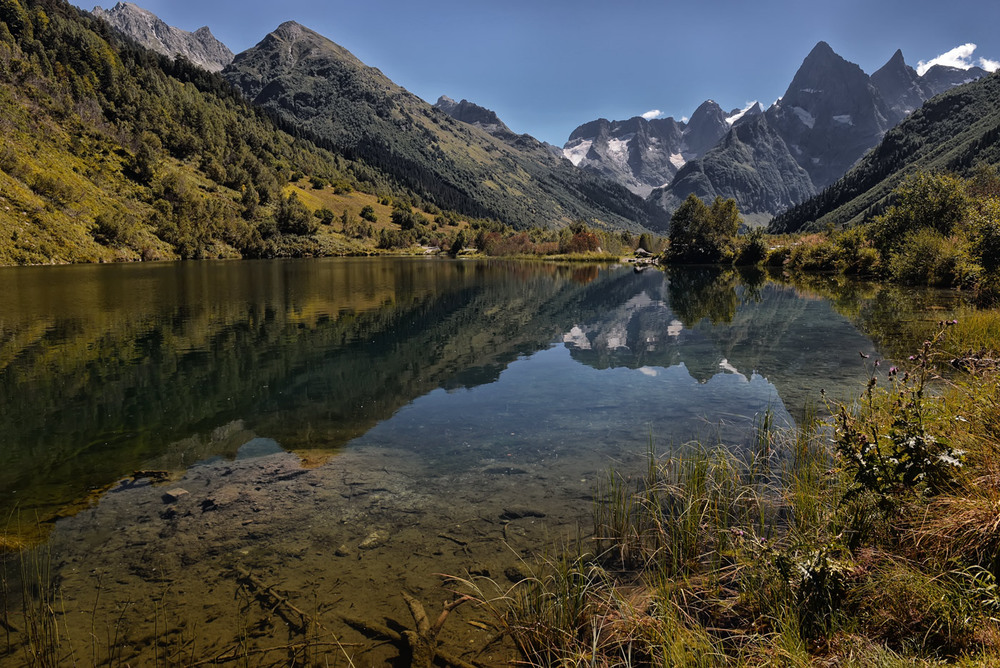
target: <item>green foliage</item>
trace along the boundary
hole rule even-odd
[[[883,214],[875,217],[870,224],[869,236],[875,246],[884,257],[899,249],[904,243],[904,235],[924,229],[932,230],[943,236],[949,236],[957,225],[966,218],[970,203],[962,180],[952,175],[918,172],[906,178],[894,192],[895,203]]]
[[[91,232],[95,240],[104,245],[113,246],[130,245],[136,236],[138,224],[134,216],[109,211],[99,214],[94,221],[94,227]]]
[[[360,217],[365,220],[373,223],[377,222],[378,218],[375,212],[373,207],[370,205],[365,205],[361,210],[359,214]]]
[[[336,217],[335,213],[331,210],[327,208],[321,208],[316,210],[313,214],[319,221],[323,225],[331,225]]]
[[[453,256],[456,256],[464,249],[468,242],[464,229],[457,234],[448,252]]]
[[[933,339],[925,342],[918,356],[912,358],[916,363],[914,371],[901,374],[894,366],[888,373],[890,387],[882,396],[876,397],[877,376],[872,375],[867,387],[861,415],[853,414],[843,405],[837,415],[837,448],[853,484],[845,498],[864,493],[873,495],[882,509],[888,513],[897,507],[902,496],[915,493],[933,495],[947,490],[954,482],[956,472],[962,465],[963,452],[952,448],[941,434],[932,434],[928,429],[926,386],[932,370],[931,356],[934,347],[944,335],[944,326]]]
[[[722,261],[727,254],[732,252],[732,243],[740,224],[740,218],[734,199],[727,200],[717,197],[709,208],[697,195],[691,194],[672,215],[669,237],[670,243],[667,253],[668,261],[679,263],[714,263]]]
[[[960,286],[971,282],[976,276],[976,269],[971,266],[960,242],[953,238],[946,237],[936,230],[929,228],[921,228],[904,235],[898,247],[889,258],[889,271],[893,279],[905,284],[939,286]]]
[[[993,274],[1000,270],[1000,196],[991,196],[978,201],[968,221],[968,226],[972,255],[976,257],[986,272]]]
[[[409,248],[415,244],[414,233],[410,230],[381,229],[379,232],[377,244],[377,248],[388,250]]]
[[[756,228],[740,239],[738,249],[734,263],[735,266],[755,266],[762,263],[767,257],[768,251],[768,247],[764,237],[763,228]]]
[[[276,222],[279,232],[300,235],[314,235],[318,228],[317,222],[295,193],[291,193],[290,195],[280,200],[276,215]]]
[[[30,36],[32,31],[32,24],[29,16],[18,0],[0,0],[0,22],[6,23],[11,34],[15,37],[20,37],[26,35]]]
[[[162,144],[158,136],[148,131],[144,131],[137,139],[130,168],[135,179],[144,184],[148,184],[152,181],[155,174],[155,169],[162,150]]]
[[[427,225],[429,221],[421,214],[412,210],[408,205],[404,204],[401,206],[396,206],[391,215],[391,219],[394,224],[399,225],[402,230],[413,230],[419,226]]]

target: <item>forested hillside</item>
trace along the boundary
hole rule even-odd
[[[319,224],[297,200],[284,197],[284,189],[293,173],[310,177],[314,185],[347,193],[359,187],[373,194],[409,196],[377,170],[321,148],[280,128],[279,123],[251,107],[229,84],[181,59],[175,62],[131,43],[100,21],[60,0],[0,0],[0,264],[15,264],[213,257],[250,257],[357,252],[350,239],[316,232]]]
[[[978,166],[1000,165],[1000,72],[950,90],[930,100],[899,125],[887,133],[883,140],[844,176],[817,196],[789,210],[772,221],[770,230],[779,233],[822,228],[828,224],[852,225],[883,212],[890,203],[890,195],[906,176],[920,171],[949,172],[967,176]]]

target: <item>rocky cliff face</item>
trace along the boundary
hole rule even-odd
[[[495,112],[491,110],[463,99],[459,103],[447,96],[441,96],[434,106],[455,119],[468,124],[474,125],[495,136],[510,136],[515,134],[499,118]]]
[[[168,25],[154,14],[131,3],[119,2],[110,11],[96,6],[92,13],[149,49],[171,57],[181,56],[209,71],[216,72],[220,71],[233,60],[234,54],[223,44],[214,37],[208,27],[203,27],[192,33]]]

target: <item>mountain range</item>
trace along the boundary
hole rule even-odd
[[[564,224],[574,218],[592,219],[606,225],[663,229],[670,214],[691,192],[708,201],[716,196],[735,199],[746,220],[759,224],[815,195],[844,174],[893,127],[934,95],[986,75],[985,70],[933,66],[920,77],[898,49],[884,66],[869,76],[822,41],[807,55],[783,96],[765,110],[758,102],[728,112],[709,99],[684,120],[633,118],[623,121],[595,120],[576,127],[561,150],[525,134],[516,134],[492,111],[469,101],[441,96],[433,107],[461,124],[435,122],[429,105],[363,63],[346,50],[305,27],[289,21],[232,62],[223,74],[251,100],[330,142],[333,148],[370,162],[437,203],[475,215],[499,218],[522,228],[538,222]],[[172,30],[148,12],[126,2],[113,8],[114,25],[142,43],[157,49],[157,37]],[[559,164],[552,154],[560,154],[581,171],[601,178],[588,180]],[[607,182],[616,182],[647,201],[646,205],[615,190]],[[469,149],[491,159],[469,158]]]
[[[611,230],[666,232],[670,206],[684,191],[735,196],[744,211],[764,216],[813,196],[825,182],[826,204],[878,189],[877,180],[917,164],[968,167],[996,152],[996,111],[985,79],[950,89],[983,72],[934,68],[918,77],[899,53],[870,78],[821,42],[809,55],[784,96],[767,110],[756,104],[727,112],[709,100],[688,120],[595,121],[574,132],[577,165],[552,146],[510,130],[495,113],[473,103],[442,97],[435,106],[417,98],[331,41],[292,21],[284,24],[215,74],[200,68],[191,55],[154,53],[94,14],[79,11],[62,0],[4,0],[0,20],[0,264],[324,254],[370,251],[383,233],[399,232],[400,224],[390,220],[392,204],[409,204],[436,220],[422,219],[420,239],[448,244],[469,221],[492,227],[490,219],[521,228],[559,228],[582,222]],[[588,157],[607,148],[626,156],[620,163],[671,181],[644,198],[599,173],[601,161]],[[365,237],[348,237],[327,221],[314,233],[307,216],[341,213],[347,224],[366,205],[379,210]],[[146,37],[171,32],[134,5],[120,4],[111,13],[134,18],[121,25],[144,27]],[[825,219],[831,209],[812,201],[786,229]],[[835,180],[884,134],[866,172]],[[875,195],[847,211],[848,220],[877,209],[883,200]],[[307,202],[299,214],[284,205],[293,190]],[[668,156],[669,168],[643,158],[656,153]],[[913,107],[941,88],[947,91],[916,111]],[[910,114],[908,121],[885,134],[895,121]]]
[[[687,123],[666,119],[634,118],[620,123],[601,119],[577,127],[564,147],[564,155],[580,167],[613,178],[637,193],[647,195],[667,211],[673,211],[691,192],[705,199],[734,197],[743,215],[760,223],[816,194],[843,174],[901,120],[928,99],[952,87],[984,76],[987,72],[977,67],[967,70],[936,65],[919,77],[898,49],[884,66],[869,77],[856,65],[842,58],[825,42],[818,43],[806,57],[783,96],[765,111],[758,103],[726,113],[711,100],[702,104]]]

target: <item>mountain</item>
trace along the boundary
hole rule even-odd
[[[463,99],[459,103],[447,96],[441,96],[433,106],[459,121],[473,125],[498,138],[506,138],[515,136],[508,126],[501,121],[495,112]]]
[[[704,198],[733,197],[748,221],[759,224],[820,191],[838,179],[902,119],[938,91],[985,74],[984,70],[933,67],[920,78],[906,63],[898,50],[883,67],[870,77],[857,66],[838,56],[828,44],[820,41],[806,57],[783,96],[755,119],[753,129],[742,127],[746,122],[736,123],[724,139],[678,171],[669,185],[651,192],[650,199],[672,212],[690,192]]]
[[[111,10],[105,10],[99,6],[94,8],[92,13],[149,49],[170,57],[182,56],[197,65],[211,72],[219,72],[232,61],[234,54],[222,43],[215,38],[208,27],[203,27],[192,33],[168,25],[152,13],[129,2],[119,2]]]
[[[665,229],[666,219],[662,212],[616,183],[576,169],[535,140],[509,143],[474,125],[457,121],[389,80],[378,70],[367,66],[341,46],[295,22],[285,22],[254,47],[238,55],[223,73],[249,100],[328,143],[341,152],[376,166],[436,205],[472,216],[493,218],[520,228],[540,225],[561,227],[581,219],[609,229]]]
[[[871,75],[871,80],[881,96],[887,103],[893,120],[898,123],[903,118],[921,106],[926,99],[932,96],[928,94],[925,84],[914,69],[906,64],[901,50],[897,50],[886,64]]]
[[[987,75],[986,71],[979,67],[973,67],[965,69],[940,65],[935,65],[926,71],[921,79],[927,98],[934,96],[956,86],[971,82]]]
[[[338,211],[359,212],[364,204],[378,205],[378,194],[411,199],[413,195],[370,166],[317,147],[315,143],[286,132],[278,122],[251,106],[227,81],[184,58],[174,59],[148,50],[99,19],[60,0],[6,0],[0,4],[0,186],[0,265],[127,261],[196,258],[323,255],[370,251],[376,244],[336,234],[332,225],[318,223],[301,199],[291,206],[289,182],[294,173],[314,181],[302,197],[338,192]],[[388,206],[381,227],[389,224]]]
[[[736,126],[724,137],[720,144],[700,159],[685,164],[677,173],[668,191],[658,191],[662,207],[668,207],[662,198],[668,197],[681,202],[692,192],[708,202],[719,195],[724,198],[735,197],[740,210],[749,223],[759,222],[753,218],[754,212],[782,210],[815,194],[815,190],[808,173],[795,159],[781,137],[763,115],[759,114]]]
[[[685,163],[702,155],[722,138],[736,121],[762,112],[760,105],[755,103],[742,110],[735,110],[727,114],[713,101],[709,100],[700,105],[687,123],[670,118],[648,120],[639,116],[625,121],[611,121],[600,119],[581,125],[573,131],[563,149],[563,155],[577,166],[617,181],[641,196],[647,196],[653,189],[667,185]]]
[[[815,197],[775,217],[771,222],[771,231],[780,233],[820,228],[828,224],[851,225],[880,212],[886,205],[891,192],[905,175],[918,170],[955,172],[966,175],[978,166],[1000,165],[1000,73],[994,73],[964,85],[959,86],[931,99],[885,135],[881,142],[841,178]]]
[[[433,106],[456,120],[476,127],[511,146],[520,149],[533,149],[542,148],[547,152],[560,157],[562,153],[560,148],[539,140],[527,134],[516,134],[504,123],[500,119],[494,111],[463,99],[459,102],[455,102],[452,98],[442,95]]]

